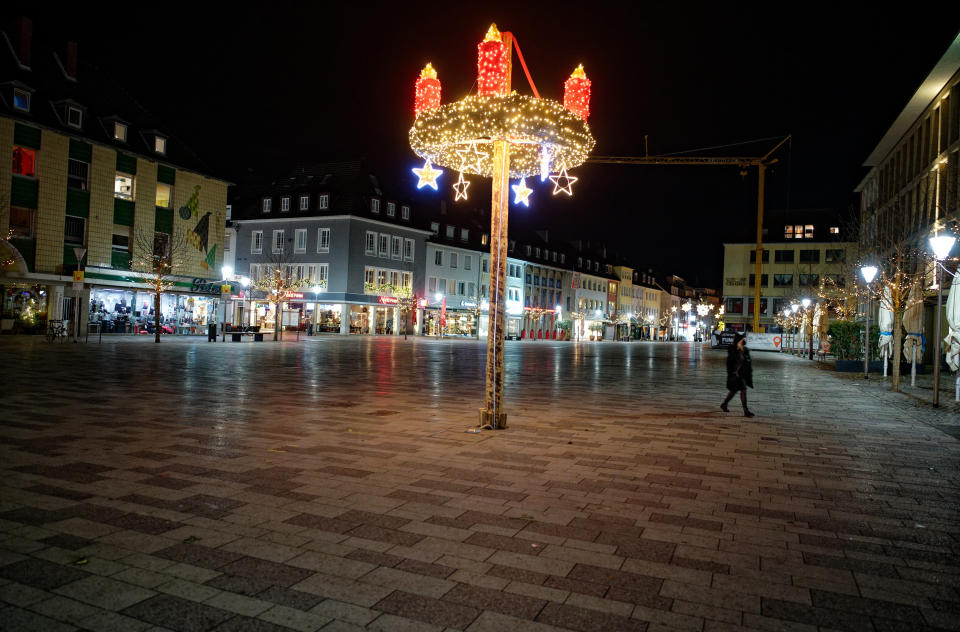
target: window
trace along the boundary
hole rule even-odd
[[[538,258],[540,258],[541,254],[541,249],[538,247],[536,247],[535,250],[535,256]]]
[[[371,201],[370,209],[373,214],[379,214],[380,210],[380,200],[374,197]]]
[[[814,225],[804,225],[804,239],[813,239],[814,235]]]
[[[452,239],[455,237],[455,227],[451,225],[447,225],[446,230],[446,237]]]
[[[117,172],[115,175],[115,197],[131,201],[134,200],[134,178],[133,176]]]
[[[439,234],[440,223],[436,222],[431,222],[430,227],[431,231],[435,234]]]
[[[412,272],[402,272],[402,287],[408,288],[412,288]]]
[[[364,280],[365,284],[374,284],[376,280],[376,269],[369,267],[365,267]]]
[[[820,249],[813,249],[811,250],[799,250],[799,263],[820,263]]]
[[[845,254],[844,250],[840,249],[827,249],[825,252],[825,263],[841,263],[845,261]]]
[[[471,282],[469,282],[467,288],[467,296],[473,297],[476,296],[476,287],[475,283]]]
[[[82,191],[88,190],[89,174],[89,164],[75,159],[68,159],[68,169],[67,186],[72,189]]]
[[[533,285],[537,286],[539,285],[540,277],[535,275],[533,277]],[[528,283],[529,281],[529,274],[528,276]]]
[[[457,282],[457,294],[462,296],[466,295],[466,283],[462,281]]]
[[[761,287],[768,287],[769,285],[768,274],[761,274]],[[755,287],[755,274],[749,274],[749,287]]]
[[[454,296],[457,292],[457,284],[456,280],[450,278],[449,283],[449,289],[448,293]]]
[[[299,200],[299,210],[309,210],[309,202],[310,198],[309,195],[300,195]]]
[[[470,255],[465,255],[464,258],[464,270],[471,270],[472,266],[472,256]]]
[[[262,201],[262,212],[267,213],[271,212],[272,208],[272,199],[268,198],[264,198]]]
[[[67,106],[67,124],[70,126],[78,129],[82,127],[83,112],[81,109],[71,106]]]
[[[527,272],[525,279],[526,284],[528,284],[528,286],[531,282],[531,275],[528,273]]]
[[[395,271],[391,271],[389,275],[389,284],[397,288],[400,284],[400,276],[399,272]]]
[[[317,252],[322,253],[329,252],[330,248],[330,228],[318,228],[317,239]],[[367,249],[369,250],[370,246],[369,239],[369,235],[374,233],[368,233],[368,238]]]
[[[414,258],[414,239],[404,239],[404,249],[403,258],[408,261],[412,261]]]
[[[488,259],[482,259],[481,264],[481,269],[483,273],[489,273],[489,263]],[[519,278],[520,276],[519,272],[517,272],[516,277]],[[519,266],[515,266],[518,270],[519,270]]]
[[[530,245],[526,245],[525,248],[525,253],[527,257],[530,257],[532,252],[532,248]]]
[[[65,221],[64,238],[65,244],[71,244],[82,245],[84,242],[85,226],[85,219],[77,217],[66,216]]]
[[[829,230],[830,234],[837,235],[839,235],[840,231],[839,227],[835,226],[831,226]]]
[[[829,281],[833,285],[836,287],[841,288],[845,287],[845,279],[843,275],[839,274],[825,274],[825,280]]]
[[[481,241],[482,246],[487,246],[489,242],[489,238],[488,234],[482,234]]]
[[[386,208],[386,215],[389,217],[395,217],[395,211],[396,207],[395,203],[391,202],[388,202]]]
[[[440,249],[435,252],[435,265],[439,266],[443,266],[442,260],[443,262],[443,253]]]
[[[467,242],[468,241],[469,235],[469,230],[467,229],[461,229],[461,237],[460,235],[461,241]]]
[[[31,149],[18,146],[14,146],[13,151],[12,171],[14,174],[29,177],[36,177],[36,150]]]
[[[764,249],[762,252],[761,263],[769,263],[769,250]],[[756,263],[756,249],[750,251],[750,263]]]
[[[284,230],[273,230],[272,254],[282,254],[284,250]]]
[[[158,182],[157,184],[155,204],[158,207],[167,208],[171,208],[172,204],[172,197],[173,187],[168,184]]]
[[[249,276],[252,281],[259,281],[262,277],[260,264],[249,264]],[[155,249],[156,247],[156,240],[155,242]],[[159,233],[156,235],[160,235]]]
[[[435,293],[437,285],[437,277],[429,277],[428,280],[427,287],[428,293]]]
[[[775,250],[775,263],[794,263],[794,250]]]
[[[318,269],[317,276],[313,279],[317,282],[325,286],[329,280],[329,263],[320,263]]]
[[[23,111],[30,112],[31,94],[27,91],[19,89],[14,89],[13,96],[13,102],[14,108]]]
[[[318,209],[329,209],[329,194],[320,194],[318,197]]]
[[[391,241],[391,257],[394,259],[402,259],[402,247],[403,239],[398,236],[392,236]]]
[[[793,274],[774,274],[774,287],[793,287]]]
[[[161,136],[154,136],[154,148],[155,152],[161,154],[165,154],[166,152],[167,139]]]
[[[387,275],[387,271],[383,269],[377,269],[377,285],[380,286],[387,284],[388,279]]]
[[[743,314],[743,298],[726,298],[726,312],[728,313]]]
[[[376,246],[377,236],[376,232],[371,231],[367,231],[365,241],[365,254],[367,255],[376,256]]]
[[[258,254],[262,253],[262,247],[263,231],[252,231],[251,244],[251,254]]]
[[[816,287],[819,283],[819,274],[805,274],[801,273],[799,276],[799,283],[800,287]]]
[[[112,250],[120,252],[129,252],[130,246],[130,228],[115,226],[112,238]]]
[[[290,196],[283,196],[281,199],[281,212],[288,212],[290,209]]]
[[[230,252],[232,244],[232,237],[231,233],[227,232],[224,236],[224,252]]]
[[[379,234],[379,257],[389,257],[389,235],[385,234]]]
[[[295,238],[294,253],[305,253],[306,249],[307,235],[307,229],[295,229]]]
[[[458,253],[451,252],[449,257],[450,261],[450,267],[454,269],[458,268]]]
[[[401,218],[404,220],[409,220],[410,216],[410,207],[404,204],[401,208]]]
[[[761,314],[768,314],[768,299],[764,298],[761,298]],[[748,305],[748,314],[754,314],[754,299],[750,297]]]

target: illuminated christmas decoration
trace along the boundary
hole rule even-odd
[[[488,152],[481,152],[476,141],[469,143],[468,148],[455,151],[461,159],[460,170],[461,172],[468,169],[472,172],[480,172],[483,167],[483,163],[485,159],[489,158]]]
[[[467,189],[471,183],[465,180],[462,172],[461,171],[458,181],[452,186],[456,193],[455,201],[459,201],[460,199],[467,200]]]
[[[586,121],[589,116],[589,110],[591,81],[587,78],[582,65],[581,63],[564,83],[564,107]]]
[[[578,180],[578,177],[568,176],[566,167],[564,166],[561,170],[558,175],[550,176],[550,180],[554,183],[553,195],[563,192],[572,197],[572,184]]]
[[[418,176],[419,180],[417,187],[419,189],[425,186],[429,186],[438,191],[438,186],[436,180],[442,174],[443,170],[435,168],[431,163],[430,159],[426,159],[424,166],[421,168],[413,168],[412,172]]]
[[[525,179],[521,178],[520,182],[516,185],[512,185],[511,187],[515,195],[514,204],[517,205],[521,203],[529,207],[529,203],[528,199],[533,190],[528,188],[525,183]]]
[[[485,38],[478,46],[478,74],[477,78],[478,96],[505,96],[508,91],[509,79],[508,75],[510,50],[502,40],[502,37],[495,24],[491,24]]]
[[[415,84],[415,115],[419,115],[423,110],[438,107],[441,101],[441,84],[437,77],[437,73],[429,62],[421,71],[420,75]]]
[[[544,145],[541,147],[540,164],[540,179],[542,183],[549,177],[551,160],[550,159],[550,151],[548,146]]]

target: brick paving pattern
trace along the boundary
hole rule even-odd
[[[6,371],[0,433],[0,628],[14,631],[257,631],[319,630],[576,632],[773,630],[812,631],[960,630],[960,448],[957,415],[784,355],[755,353],[754,420],[721,412],[724,354],[684,343],[517,343],[506,346],[508,430],[469,435],[482,400],[484,348],[479,342],[322,337],[287,343],[212,344],[197,340],[109,339],[98,345],[47,344],[41,340],[0,338]]]

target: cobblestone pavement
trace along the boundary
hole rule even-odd
[[[723,353],[684,343],[511,343],[506,347],[509,429],[472,435],[482,390],[483,346],[471,341],[320,337],[289,343],[208,343],[202,340],[105,339],[101,345],[48,344],[38,339],[0,338],[5,376],[0,431],[0,626],[5,630],[343,631],[347,630],[590,631],[852,630],[857,631],[960,629],[960,442],[939,429],[957,426],[957,416],[778,354],[755,353],[754,420],[718,410],[723,393]]]

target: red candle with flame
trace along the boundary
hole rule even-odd
[[[580,116],[585,122],[589,115],[589,106],[590,100],[591,82],[587,77],[581,63],[564,83],[564,107],[571,112]]]
[[[507,96],[508,76],[509,56],[510,52],[502,41],[502,37],[495,24],[491,24],[484,40],[478,46],[478,75],[477,79],[479,96]]]
[[[438,107],[441,102],[441,84],[437,77],[437,73],[429,62],[422,70],[415,84],[415,115],[419,115],[423,111],[427,109]]]

